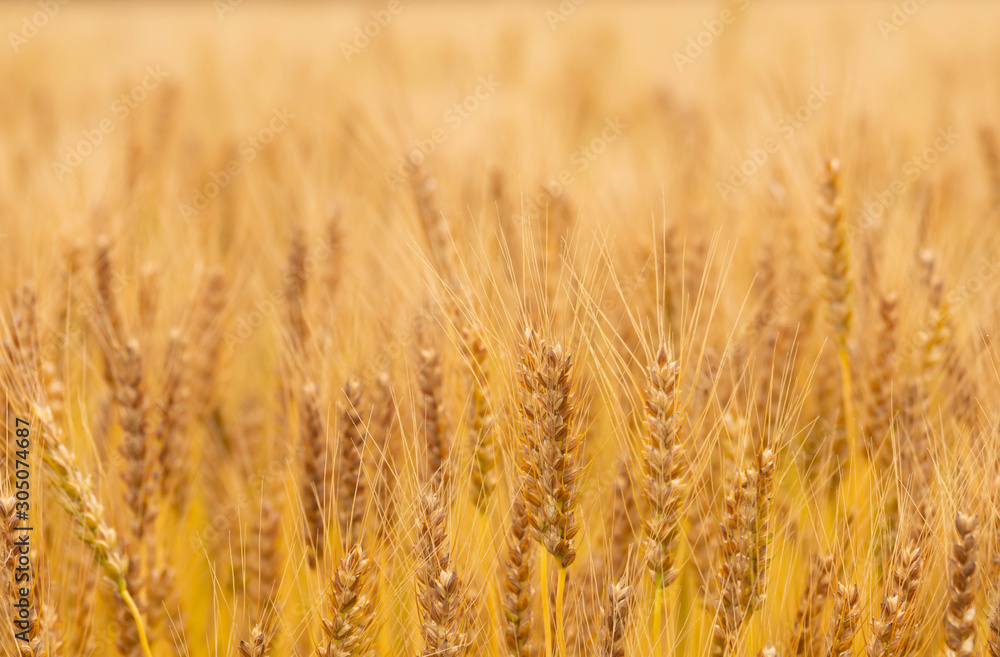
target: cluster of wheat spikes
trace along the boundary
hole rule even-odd
[[[143,22],[96,21],[101,5],[67,5],[15,59],[0,61],[0,77],[25,90],[0,106],[0,369],[4,403],[0,525],[0,647],[11,657],[369,657],[639,657],[1000,657],[1000,357],[991,340],[1000,322],[1000,152],[995,9],[965,3],[953,16],[929,2],[900,33],[883,40],[874,8],[726,2],[733,17],[711,47],[678,75],[664,31],[700,28],[710,6],[582,6],[551,30],[543,8],[405,6],[352,62],[341,59],[329,26],[366,25],[378,9],[299,7],[288,16],[248,3],[220,22],[206,5],[143,9],[179,38],[163,41]],[[49,165],[136,85],[128,66],[152,58],[166,70],[81,162],[57,176]],[[212,185],[216,194],[193,218],[176,207]],[[107,77],[72,79],[59,71],[76,60]],[[274,112],[292,117],[263,141]],[[463,20],[491,25],[484,39]]]

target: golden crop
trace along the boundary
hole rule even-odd
[[[455,656],[900,657],[1000,655],[1000,356],[992,345],[1000,287],[999,8],[988,2],[790,2],[751,0],[654,4],[573,0],[480,4],[390,0],[351,4],[214,1],[170,4],[41,0],[0,6],[9,51],[0,56],[0,373],[6,405],[0,503],[0,643],[8,656]]]

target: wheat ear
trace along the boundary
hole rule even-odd
[[[828,657],[850,657],[854,654],[853,649],[853,643],[860,616],[859,601],[859,591],[856,585],[848,587],[842,584],[838,584],[835,595],[833,623],[830,634],[830,648],[828,652]]]
[[[825,174],[819,200],[819,213],[823,222],[823,233],[821,241],[824,252],[824,273],[826,281],[826,296],[829,318],[840,358],[843,390],[842,397],[845,424],[848,436],[848,458],[850,462],[849,482],[855,482],[855,457],[857,450],[849,348],[850,331],[853,317],[849,243],[840,175],[840,163],[836,158],[826,161]]]
[[[949,558],[948,597],[949,601],[944,617],[946,652],[947,657],[970,657],[975,654],[976,630],[977,560],[978,520],[976,516],[958,512],[955,521],[955,529],[956,533]]]
[[[274,617],[270,612],[266,612],[263,618],[256,623],[251,631],[249,640],[242,640],[239,645],[238,649],[239,657],[267,657],[270,649],[275,627]]]
[[[372,573],[374,565],[365,554],[360,545],[355,545],[341,561],[335,573],[328,599],[328,607],[331,618],[322,620],[324,641],[317,649],[318,657],[360,657],[369,654],[371,643],[375,609],[372,593]]]
[[[561,657],[566,657],[566,646],[563,601],[567,568],[575,560],[577,551],[574,540],[581,523],[577,513],[582,470],[576,460],[583,441],[583,433],[577,425],[577,398],[571,357],[559,343],[549,345],[530,329],[526,333],[522,354],[520,376],[520,404],[522,432],[525,439],[520,453],[526,499],[534,508],[535,529],[543,546],[558,562],[556,609],[556,629]],[[546,565],[542,557],[543,584]]]
[[[792,651],[794,655],[809,657],[820,657],[822,652],[822,638],[821,613],[832,584],[834,562],[831,556],[817,556],[812,561],[807,576],[805,589],[799,605],[793,630]]]
[[[531,522],[529,515],[532,510],[519,493],[512,502],[510,526],[507,538],[507,548],[503,566],[503,604],[507,652],[510,657],[533,657],[534,647],[531,636],[532,618],[531,610],[534,591],[532,584],[534,561],[533,538],[530,529]]]
[[[598,654],[602,657],[624,657],[626,653],[626,639],[625,634],[628,623],[628,616],[632,595],[631,589],[624,577],[616,583],[612,583],[608,585],[604,611],[602,617],[600,644]]]
[[[775,468],[775,455],[769,447],[755,455],[754,465],[738,472],[726,502],[726,519],[722,527],[721,547],[722,557],[718,571],[719,598],[710,654],[714,657],[723,657],[735,648],[739,632],[744,622],[759,606],[763,599],[763,589],[769,557],[769,518]]]
[[[353,546],[360,541],[368,496],[368,485],[363,472],[363,455],[367,432],[361,413],[363,400],[362,389],[360,381],[352,379],[345,386],[340,431],[340,461],[338,465],[339,473],[337,484],[338,517],[342,538],[348,546]]]
[[[418,600],[422,621],[422,630],[425,642],[424,657],[458,657],[467,653],[468,645],[465,596],[457,573],[452,569],[449,539],[446,528],[446,509],[438,495],[432,492],[422,495],[419,505],[419,532],[416,553],[418,560],[416,575],[418,583]]]
[[[314,568],[324,554],[327,532],[326,517],[326,508],[330,474],[329,470],[325,428],[319,405],[318,392],[315,384],[309,383],[303,387],[300,412],[303,468],[301,487],[301,495],[304,508],[306,539],[308,551],[308,564]]]
[[[645,445],[643,455],[645,476],[643,490],[649,510],[645,524],[644,550],[646,562],[655,579],[658,588],[669,586],[677,576],[675,560],[680,531],[680,517],[684,491],[684,471],[683,454],[677,440],[676,411],[676,397],[678,378],[678,363],[670,359],[665,345],[660,345],[654,364],[649,369],[645,398],[646,418]]]
[[[467,428],[469,439],[474,455],[471,482],[471,497],[481,514],[486,512],[487,504],[497,485],[497,451],[493,428],[494,420],[489,398],[488,381],[488,353],[479,328],[468,322],[462,326],[462,341],[464,353],[470,369],[470,400],[468,413]]]
[[[446,440],[447,432],[442,388],[443,384],[439,350],[432,348],[418,350],[418,387],[420,395],[420,406],[422,414],[422,436],[425,444],[427,459],[425,476],[432,486],[440,486],[447,495],[448,475],[447,471],[448,445]]]

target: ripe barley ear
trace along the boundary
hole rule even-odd
[[[186,505],[189,493],[190,451],[187,436],[188,387],[186,378],[187,360],[185,344],[178,331],[174,330],[170,333],[165,362],[166,376],[160,396],[161,417],[156,429],[157,441],[159,445],[158,464],[161,475],[161,498],[172,499],[175,509],[181,511]]]
[[[617,466],[614,491],[614,499],[609,523],[610,541],[610,560],[604,567],[614,581],[620,579],[625,573],[631,551],[635,543],[637,529],[640,525],[639,512],[630,474],[629,461],[625,458],[620,458]]]
[[[378,520],[377,539],[382,540],[390,536],[396,519],[394,496],[397,478],[395,453],[396,443],[395,439],[396,406],[388,373],[384,372],[377,377],[375,384],[377,391],[371,415],[370,432],[374,448],[372,452],[375,460],[375,481],[373,493]]]

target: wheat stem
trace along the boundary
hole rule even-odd
[[[134,600],[129,592],[125,580],[121,579],[116,582],[119,595],[120,595],[128,608],[136,624],[139,640],[145,657],[152,657],[150,648],[144,627],[144,622]]]
[[[662,639],[662,618],[664,599],[665,587],[662,586],[662,575],[657,574],[655,577],[655,589],[653,613],[654,653],[662,654],[663,650]]]
[[[568,657],[565,631],[564,612],[564,599],[567,570],[563,565],[558,568],[557,579],[556,610],[557,636],[560,657]]]
[[[550,608],[548,590],[548,557],[547,552],[544,546],[540,543],[540,575],[542,586],[542,601],[545,657],[552,657],[551,615]]]

